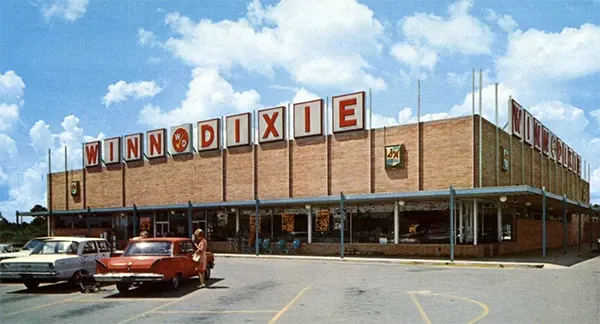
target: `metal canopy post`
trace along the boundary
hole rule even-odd
[[[312,225],[312,206],[304,206],[307,207],[307,213],[308,231],[308,243],[312,243],[312,230],[313,232]]]
[[[567,238],[568,240],[567,233],[567,200],[566,195],[563,195],[563,252],[565,256],[567,253]]]
[[[137,208],[135,204],[133,206],[133,237],[136,237],[137,235]]]
[[[398,244],[399,242],[399,203],[398,201],[394,201],[394,244]]]
[[[459,201],[459,237],[460,243],[463,243],[464,241],[463,218],[464,217],[463,202],[461,201]]]
[[[91,234],[90,223],[89,217],[91,216],[91,211],[89,207],[87,209],[86,220],[87,232],[88,238]]]
[[[502,203],[500,202],[498,203],[497,212],[497,239],[500,244],[502,241]]]
[[[341,193],[340,191],[340,208],[341,218],[340,239],[340,255],[343,260],[344,254],[344,221],[345,215],[344,206],[345,196],[342,191]]]
[[[259,232],[258,234],[259,226],[259,211],[260,203],[258,198],[256,199],[255,200],[255,252],[258,257],[259,253]]]
[[[192,205],[191,201],[188,201],[188,235],[191,240],[193,234],[192,217]]]
[[[455,237],[454,218],[455,212],[454,208],[455,202],[455,194],[454,190],[452,186],[450,186],[450,207],[449,205],[450,211],[450,261],[454,263],[454,243]]]
[[[542,240],[542,250],[543,258],[546,258],[547,232],[546,234],[547,230],[546,220],[547,216],[546,211],[547,208],[546,203],[546,192],[545,187],[542,187]]]
[[[578,248],[581,253],[582,245],[582,214],[580,213],[578,213]],[[579,206],[582,206],[579,204],[578,202]]]
[[[478,203],[476,199],[474,199],[473,202],[473,239],[474,245],[477,245],[478,237]]]

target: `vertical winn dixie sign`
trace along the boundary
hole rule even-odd
[[[510,124],[511,134],[519,139],[524,143],[532,147],[539,152],[555,161],[560,165],[578,175],[581,176],[581,157],[554,134],[529,112],[521,106],[518,102],[511,98],[509,101],[508,113]]]
[[[193,124],[187,123],[171,127],[169,134],[167,127],[134,134],[104,140],[104,145],[99,141],[84,143],[84,167],[89,168],[114,163],[142,161],[144,157],[148,159],[165,158],[169,155],[192,154],[199,152],[259,144],[290,139],[289,133],[286,126],[291,115],[293,115],[294,138],[324,135],[324,103],[323,98],[306,102],[294,103],[288,112],[287,107],[281,106],[262,109],[253,114],[249,112],[218,118],[197,121],[197,144],[193,139]],[[365,130],[366,95],[364,91],[332,97],[332,111],[331,128],[334,133]],[[252,120],[256,120],[255,127],[258,132],[253,144],[252,135]],[[225,142],[221,138],[221,134],[225,134]]]

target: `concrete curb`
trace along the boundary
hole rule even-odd
[[[552,264],[538,263],[503,262],[483,261],[469,261],[461,260],[452,262],[443,260],[413,259],[377,258],[349,257],[342,258],[338,257],[311,256],[295,255],[261,255],[257,256],[253,254],[236,254],[218,253],[214,255],[218,258],[232,258],[255,259],[276,259],[299,260],[318,261],[341,262],[372,263],[379,263],[394,264],[412,266],[438,266],[459,267],[482,268],[533,268],[537,269],[544,268],[563,268]]]

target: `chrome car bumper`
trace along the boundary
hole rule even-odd
[[[158,282],[163,281],[164,275],[160,274],[150,273],[105,273],[101,274],[96,274],[93,276],[95,281],[100,282]]]
[[[51,282],[60,280],[57,272],[10,272],[2,271],[0,274],[0,279],[14,281],[12,280],[23,281],[28,280],[45,281],[49,281]]]

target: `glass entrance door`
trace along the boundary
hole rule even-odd
[[[170,231],[169,221],[157,221],[156,224],[156,229],[157,237],[167,237]]]

